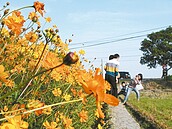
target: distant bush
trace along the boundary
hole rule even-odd
[[[172,81],[172,75],[168,75],[167,78],[168,81]]]

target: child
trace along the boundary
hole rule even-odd
[[[140,72],[140,74],[136,75],[134,79],[132,80],[131,81],[128,86],[127,93],[124,99],[123,105],[124,104],[125,104],[128,99],[129,95],[130,95],[131,91],[134,91],[136,94],[138,102],[140,98],[140,93],[138,89],[136,87],[137,85],[141,85],[141,82],[143,78],[143,76]]]
[[[121,83],[121,87],[120,85],[121,90],[118,94],[118,96],[122,94],[125,96],[126,96],[127,92],[126,93],[127,89],[127,86],[124,81],[122,82]]]

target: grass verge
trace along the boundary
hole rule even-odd
[[[148,129],[156,128],[167,129],[172,129],[172,93],[170,92],[164,92],[160,91],[156,90],[158,91],[142,91],[141,93],[141,97],[140,101],[137,101],[135,97],[135,94],[131,94],[128,101],[126,106],[130,111],[136,118],[140,124],[141,128]]]

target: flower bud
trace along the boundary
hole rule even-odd
[[[1,25],[4,26],[5,22],[3,21],[2,20]]]
[[[4,15],[8,14],[10,10],[11,9],[7,9],[4,11]]]
[[[72,39],[69,39],[69,43],[72,42]]]
[[[27,30],[26,28],[22,28],[23,32]]]
[[[9,3],[8,1],[6,4],[7,6],[11,4]]]
[[[37,26],[37,29],[40,29],[40,26]]]
[[[79,59],[79,58],[77,54],[73,52],[69,52],[64,58],[63,60],[63,64],[69,65],[72,64],[76,63]]]
[[[9,32],[10,36],[13,36],[15,33],[12,31]]]
[[[38,33],[42,32],[40,30],[36,30],[37,34]]]
[[[56,29],[55,32],[58,33],[59,31],[59,29]]]
[[[54,33],[54,31],[51,27],[49,31],[51,32],[49,33]]]
[[[60,38],[59,34],[58,36],[57,34],[57,38]]]
[[[33,22],[37,22],[38,21],[38,17],[36,16],[35,15],[32,19]]]

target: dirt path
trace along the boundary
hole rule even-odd
[[[111,106],[109,107],[111,111],[111,115],[112,117],[111,121],[113,124],[113,125],[112,129],[140,129],[140,126],[139,125],[133,117],[129,113],[125,107],[126,106],[120,103],[119,105],[115,107]]]

